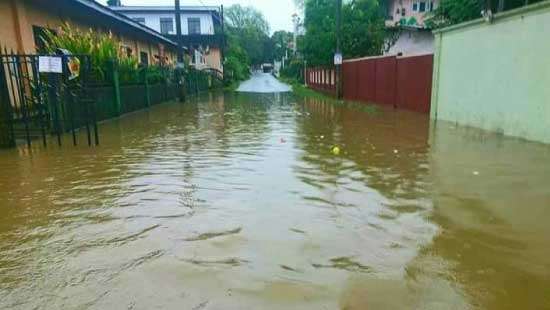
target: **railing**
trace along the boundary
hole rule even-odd
[[[9,53],[5,49],[0,57],[0,129],[0,145],[5,147],[14,146],[17,140],[24,140],[30,148],[32,139],[41,138],[43,145],[47,144],[47,135],[52,134],[56,135],[58,144],[61,144],[61,135],[65,132],[72,132],[73,144],[77,144],[77,130],[84,127],[87,132],[88,144],[92,146],[92,135],[96,145],[99,143],[96,114],[94,101],[90,100],[88,87],[89,71],[91,63],[89,55],[29,55]]]
[[[316,68],[310,68],[306,69],[305,80],[308,87],[315,90],[327,93],[331,95],[336,95],[336,86],[337,88],[336,79],[336,70],[332,67],[328,68],[318,67]]]
[[[203,70],[202,71],[206,72],[211,75],[221,80],[225,79],[224,78],[224,76],[223,72],[217,69],[213,68],[207,68]]]

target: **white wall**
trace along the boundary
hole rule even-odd
[[[492,23],[478,20],[448,28],[436,32],[436,52],[434,60],[434,79],[432,97],[432,118],[443,120],[546,143],[550,143],[550,62],[547,57],[550,53],[550,0],[511,11],[496,14]]]
[[[427,31],[420,31],[403,29],[397,41],[384,55],[395,55],[402,52],[404,56],[410,55],[433,54],[435,50],[434,43],[434,36],[431,32]]]
[[[201,34],[205,35],[209,35],[214,34],[214,27],[212,15],[205,13],[185,13],[181,14],[182,34],[184,35],[188,35],[188,18],[200,18],[201,22]],[[175,14],[145,13],[133,13],[119,12],[131,18],[145,18],[145,25],[150,28],[154,29],[155,31],[160,32],[160,18],[172,18],[174,21],[174,27],[173,31],[168,34],[176,34]]]

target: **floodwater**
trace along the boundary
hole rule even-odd
[[[230,94],[208,94],[185,104],[168,103],[100,125],[101,144],[98,148],[72,147],[68,136],[62,148],[37,146],[0,151],[0,309],[470,309],[550,309],[550,147],[440,122],[434,127],[423,114],[354,105],[337,105],[314,99],[296,99],[290,94]],[[342,151],[337,156],[331,151],[335,145]]]
[[[250,79],[242,83],[237,90],[238,92],[261,93],[274,93],[289,92],[292,90],[290,86],[281,82],[277,79],[270,73],[254,72]]]

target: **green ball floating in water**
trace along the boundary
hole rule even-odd
[[[331,152],[335,155],[339,155],[341,151],[339,147],[338,146],[334,146],[331,150]]]

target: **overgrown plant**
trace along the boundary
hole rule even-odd
[[[56,34],[52,31],[46,30],[42,40],[45,48],[45,52],[53,54],[59,49],[65,49],[76,55],[89,55],[91,62],[91,80],[100,83],[109,82],[111,78],[110,72],[116,67],[119,73],[119,79],[122,84],[130,84],[143,82],[142,70],[146,70],[153,76],[148,80],[156,82],[163,80],[160,70],[153,65],[146,69],[141,69],[137,58],[122,52],[122,45],[120,41],[110,33],[102,33],[96,32],[91,29],[84,31],[71,26],[69,23],[64,23]]]
[[[51,53],[56,53],[59,48],[69,50],[72,54],[89,55],[91,63],[91,78],[96,81],[105,81],[107,72],[109,72],[110,61],[119,59],[119,42],[110,34],[104,34],[95,32],[91,29],[84,31],[73,27],[69,24],[65,23],[56,34],[48,29],[44,33],[44,37],[41,38],[43,42],[46,52]]]

